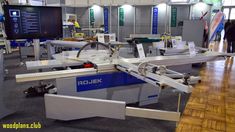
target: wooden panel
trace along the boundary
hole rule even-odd
[[[46,94],[45,97],[45,101],[46,117],[48,118],[62,120],[72,120],[85,118],[94,117],[103,117],[119,119],[125,119],[125,108],[126,104],[125,102],[109,100],[96,99],[92,98],[87,98],[68,96]]]
[[[227,59],[226,61],[222,61],[207,63],[206,66],[202,69],[200,73],[202,77],[202,82],[196,85],[192,92],[191,96],[187,104],[182,117],[176,129],[177,132],[185,132],[197,130],[197,132],[216,132],[235,131],[235,84],[233,83],[235,80],[235,75],[232,74],[235,70],[232,59]]]
[[[158,119],[162,120],[175,121],[179,121],[180,115],[180,113],[178,112],[163,111],[159,110],[147,109],[140,108],[126,107],[126,115],[129,116],[139,117],[143,118]]]
[[[196,132],[235,132],[235,73],[235,66],[233,63],[233,58],[228,58],[224,61],[219,61],[207,63],[201,70],[200,73],[202,80],[201,84],[197,84],[193,90],[189,100],[187,104],[182,117],[176,129],[177,132],[191,132],[197,130]],[[215,44],[216,48],[222,47],[224,46],[217,46],[220,44]]]

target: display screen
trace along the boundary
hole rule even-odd
[[[2,8],[4,8],[4,13],[5,21],[4,21],[6,36],[7,34],[7,39],[31,39],[50,38],[61,38],[63,34],[62,27],[62,11],[60,7],[35,6],[28,6],[10,5],[6,5]]]

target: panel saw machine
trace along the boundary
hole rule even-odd
[[[192,56],[188,55],[160,56],[141,58],[124,58],[119,55],[119,48],[97,42],[92,42],[85,45],[78,51],[70,51],[65,53],[57,54],[54,60],[47,60],[26,62],[27,69],[33,70],[38,69],[44,69],[60,67],[66,67],[65,70],[22,74],[16,75],[16,82],[22,82],[56,79],[57,94],[45,94],[45,101],[46,117],[48,118],[62,120],[71,120],[94,117],[105,117],[119,119],[125,119],[125,116],[130,116],[164,120],[175,121],[179,121],[180,117],[179,109],[181,94],[182,92],[189,93],[193,90],[192,84],[198,83],[200,81],[200,77],[192,76],[174,71],[167,68],[169,66],[182,65],[212,61],[226,57],[227,56],[233,56],[229,54],[210,51]],[[126,104],[139,102],[139,106],[155,103],[157,103],[162,89],[166,88],[174,88],[179,94],[177,111],[168,111],[130,107],[127,107]]]

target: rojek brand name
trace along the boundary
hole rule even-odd
[[[78,81],[78,86],[85,85],[98,84],[102,83],[102,79],[91,79],[93,80],[88,80]]]

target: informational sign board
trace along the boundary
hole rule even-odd
[[[177,23],[177,8],[176,7],[172,7],[171,10],[171,27],[176,27]]]
[[[99,33],[95,35],[98,37],[98,42],[105,43],[115,42],[116,40],[116,34],[115,33],[109,34],[108,34]]]
[[[104,33],[109,33],[109,11],[108,7],[104,7]]]
[[[195,56],[196,55],[196,51],[194,42],[188,42],[188,44],[190,56]]]
[[[12,5],[5,5],[3,6],[4,12],[4,16],[5,20],[4,23],[7,39],[13,40],[18,39],[30,39],[47,38],[45,39],[52,38],[60,38],[63,36],[62,27],[62,11],[61,7],[38,6],[32,6]],[[51,16],[53,16],[53,19],[50,19]]]
[[[144,59],[145,57],[144,49],[142,44],[137,44],[137,48],[139,55],[140,60],[141,59]]]
[[[177,47],[177,40],[176,39],[172,39],[172,47],[175,48]]]
[[[153,7],[152,14],[152,34],[157,34],[158,32],[158,8],[157,7]]]
[[[106,43],[105,42],[104,34],[100,33],[101,34],[97,34],[98,40],[98,42],[102,43]]]
[[[110,42],[115,42],[116,40],[116,34],[114,33],[110,34],[109,33],[109,38]]]
[[[119,26],[124,26],[124,20],[125,16],[124,12],[124,8],[121,8],[120,6],[119,11]]]

